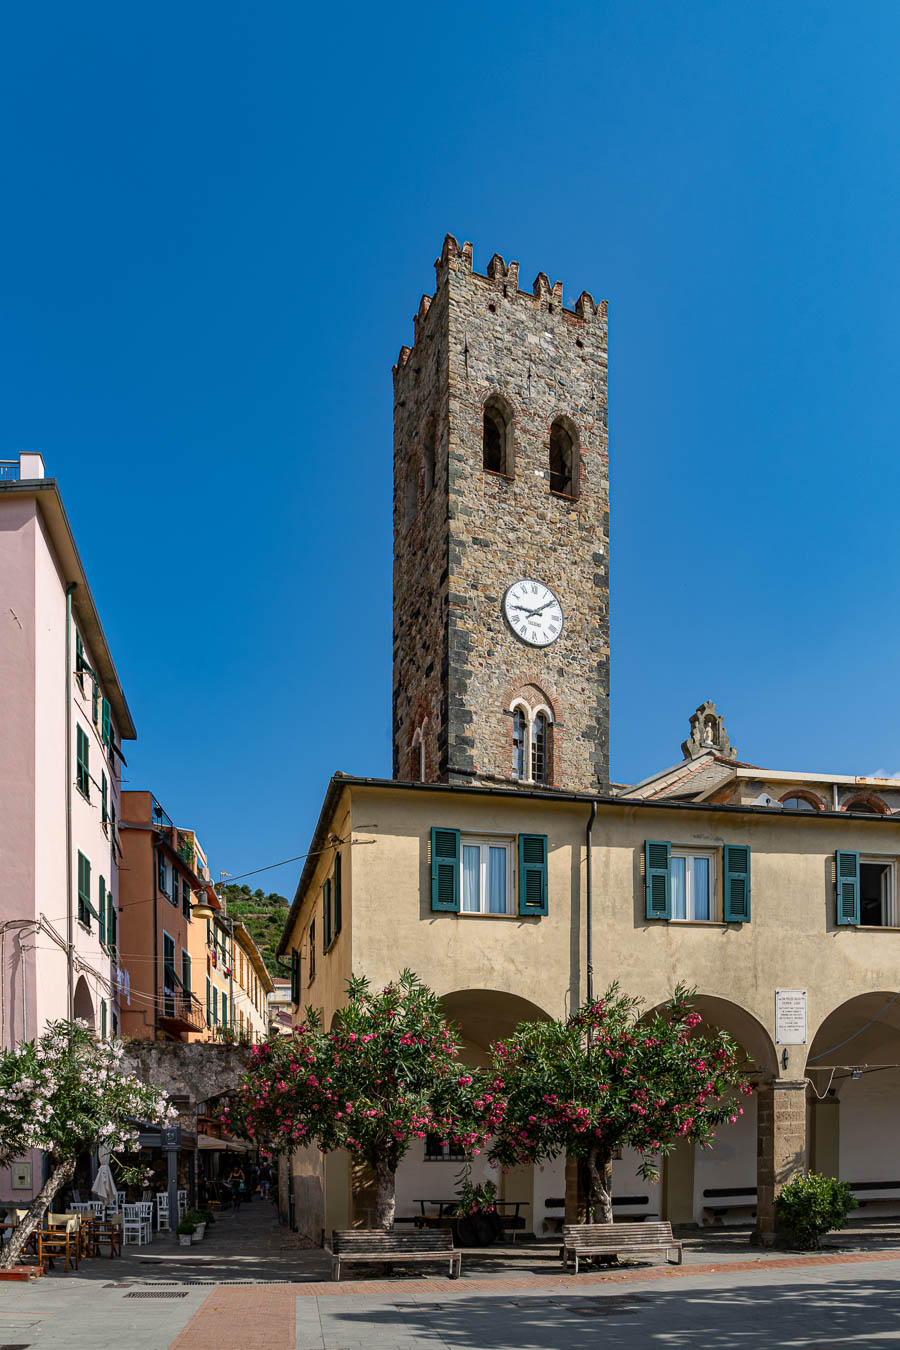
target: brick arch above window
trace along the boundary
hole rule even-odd
[[[779,798],[779,804],[783,805],[794,798],[798,798],[803,801],[809,803],[813,809],[820,811],[825,809],[825,804],[823,800],[814,793],[806,789],[790,789]]]
[[[841,810],[845,812],[858,811],[882,815],[891,815],[890,809],[884,801],[876,795],[871,793],[857,793],[841,805]]]

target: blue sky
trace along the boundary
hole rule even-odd
[[[152,787],[171,816],[198,829],[215,871],[244,872],[304,852],[331,771],[390,775],[391,371],[446,231],[473,241],[479,271],[495,250],[520,261],[523,286],[540,270],[610,301],[613,777],[631,782],[676,759],[694,706],[716,698],[741,757],[776,766],[849,772],[900,771],[896,692],[899,475],[896,393],[900,358],[900,9],[893,3],[611,3],[499,6],[233,4],[35,4],[6,10],[0,59],[3,163],[0,459],[36,447],[60,484],[140,734],[128,751],[131,785]],[[297,864],[257,879],[292,894]]]

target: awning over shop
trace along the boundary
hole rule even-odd
[[[197,1138],[199,1151],[231,1151],[241,1153],[249,1153],[253,1151],[253,1145],[246,1141],[234,1139],[221,1139],[200,1133]]]

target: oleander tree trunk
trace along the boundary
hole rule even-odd
[[[613,1222],[611,1187],[611,1153],[608,1147],[596,1143],[588,1152],[585,1163],[588,1181],[587,1209],[589,1222],[608,1224]]]
[[[389,1158],[379,1157],[375,1165],[376,1190],[375,1221],[377,1227],[387,1230],[393,1227],[395,1211],[396,1181],[396,1165]]]
[[[32,1202],[24,1218],[11,1233],[0,1257],[0,1269],[9,1269],[18,1264],[29,1239],[40,1223],[55,1197],[62,1187],[72,1180],[75,1172],[76,1161],[73,1156],[54,1163],[50,1175],[37,1196]]]

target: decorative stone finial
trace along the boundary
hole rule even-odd
[[[691,759],[711,751],[726,758],[733,759],[737,758],[737,750],[731,746],[724,724],[724,720],[717,712],[715,703],[709,700],[699,706],[689,721],[691,732],[690,737],[680,746],[685,759]]]

